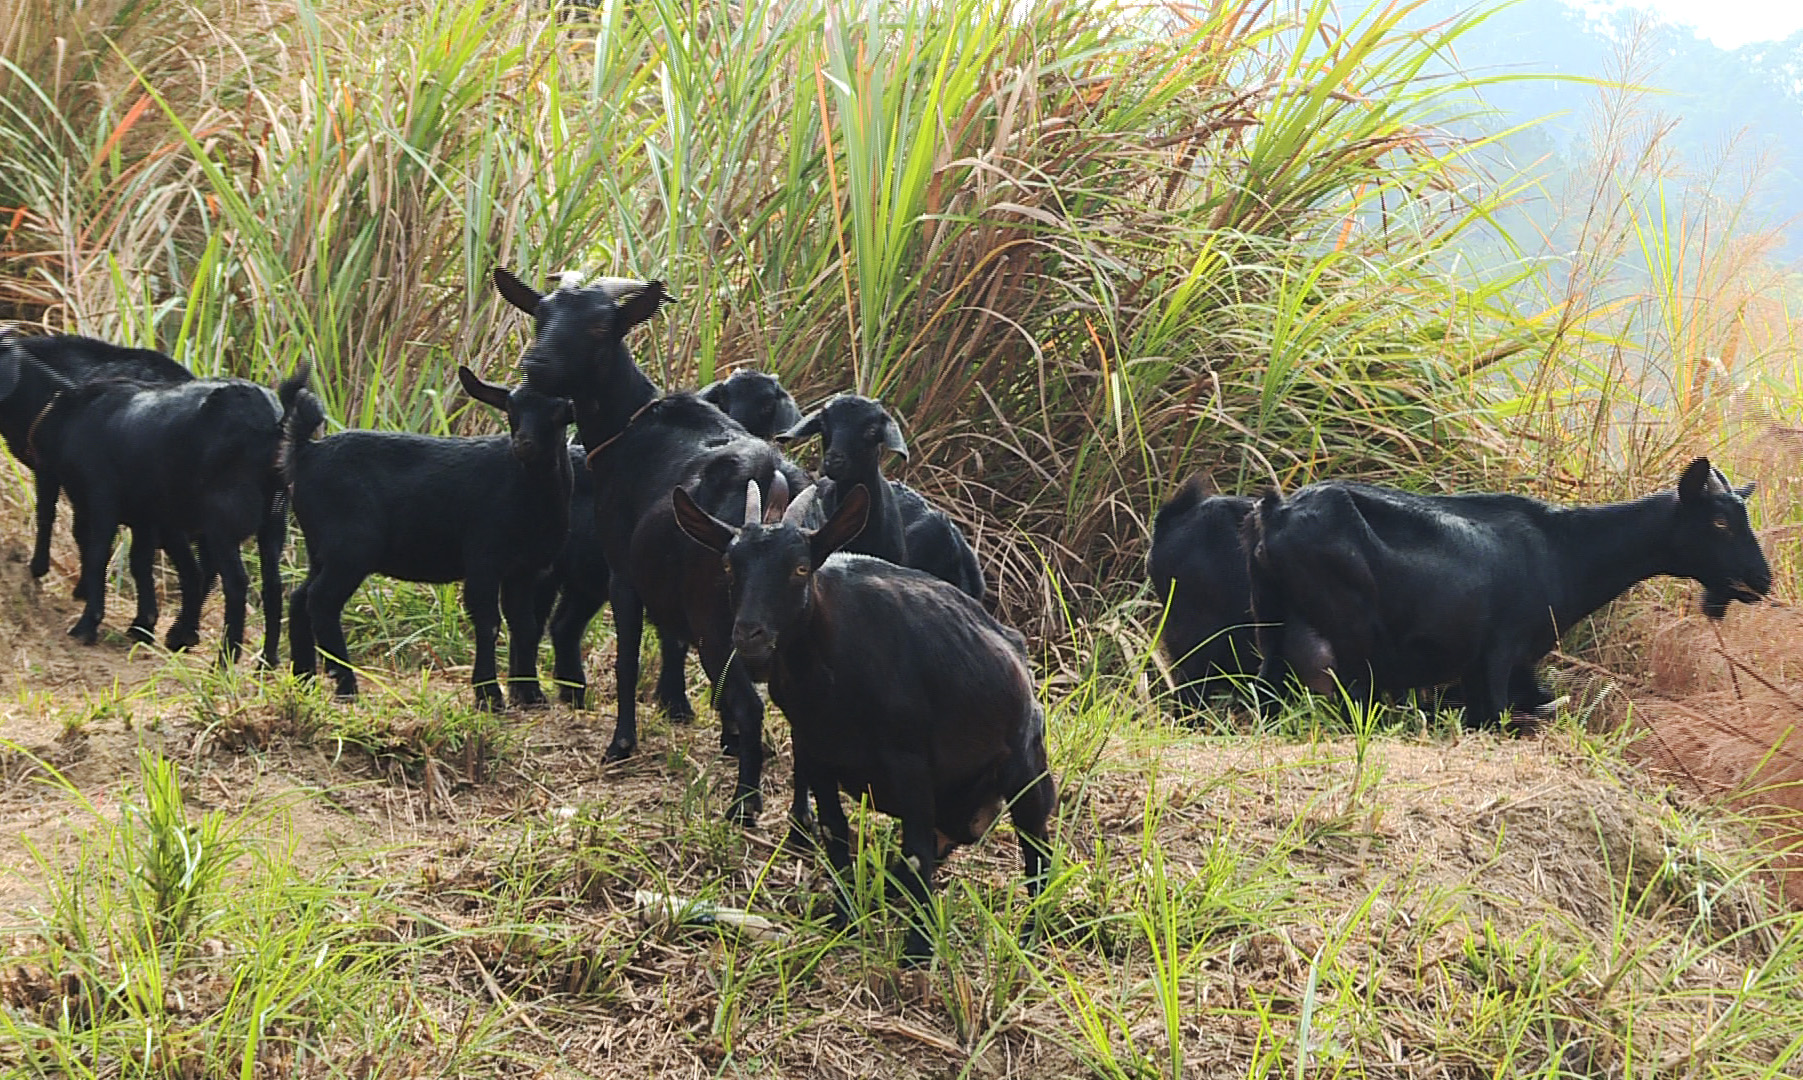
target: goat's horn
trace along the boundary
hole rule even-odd
[[[810,485],[802,490],[789,505],[782,518],[783,523],[801,528],[806,527],[809,516],[818,495],[818,486]]]
[[[747,484],[744,520],[745,525],[757,524],[762,519],[762,502],[757,482],[754,477]]]
[[[764,519],[765,524],[776,524],[784,519],[784,514],[790,503],[788,485],[785,475],[779,470],[774,473],[770,488],[770,504]]]

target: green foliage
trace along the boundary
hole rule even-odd
[[[1279,14],[1250,2],[1143,10],[1077,2],[678,3],[522,8],[462,0],[341,11],[305,1],[215,11],[193,0],[86,11],[81,60],[108,77],[83,85],[52,79],[38,57],[10,69],[12,109],[0,121],[0,151],[0,203],[26,206],[7,239],[14,261],[57,285],[13,298],[51,322],[161,345],[197,368],[271,381],[309,357],[331,412],[345,424],[435,431],[470,427],[449,388],[459,359],[495,374],[525,329],[484,290],[486,270],[503,263],[537,278],[571,266],[666,277],[683,300],[638,344],[642,361],[669,387],[688,386],[739,363],[774,369],[805,397],[847,387],[882,394],[905,419],[922,454],[909,479],[950,504],[979,533],[1012,611],[1043,610],[1039,552],[1077,589],[1094,590],[1138,563],[1137,529],[1177,476],[1206,466],[1227,486],[1302,481],[1332,470],[1434,483],[1473,469],[1497,437],[1473,373],[1543,334],[1505,301],[1510,276],[1474,277],[1439,256],[1485,226],[1503,186],[1483,186],[1447,125],[1473,112],[1470,79],[1421,77],[1482,15],[1412,29],[1413,2],[1339,16],[1322,0]],[[182,58],[133,47],[138,37],[203,24]]]

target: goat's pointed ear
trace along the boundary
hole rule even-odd
[[[1734,489],[1734,492],[1743,502],[1751,498],[1757,488],[1757,481],[1750,481],[1740,487]]]
[[[10,397],[16,388],[22,374],[22,348],[13,341],[13,336],[10,332],[0,333],[0,401]]]
[[[677,487],[672,492],[672,504],[675,518],[680,528],[693,539],[714,551],[724,553],[730,545],[736,534],[734,528],[715,518],[696,504],[685,488]]]
[[[806,416],[788,430],[780,432],[773,436],[773,441],[779,443],[803,440],[820,434],[822,410],[818,410]]]
[[[813,533],[810,539],[811,556],[815,566],[819,566],[830,555],[860,534],[867,523],[870,500],[868,489],[862,484],[857,484],[846,494],[833,514],[820,529]]]
[[[697,392],[698,397],[719,409],[723,412],[727,411],[727,393],[725,387],[726,379],[717,379]]]
[[[618,317],[621,330],[625,331],[652,318],[663,304],[674,299],[666,290],[661,279],[644,282],[644,287],[618,304]]]
[[[886,418],[884,427],[883,444],[884,449],[897,454],[906,461],[909,457],[908,448],[904,440],[899,426],[893,418]]]
[[[496,267],[492,274],[494,285],[503,298],[520,310],[530,315],[536,315],[542,295],[518,279],[511,271],[504,267]]]
[[[1681,502],[1689,503],[1698,501],[1707,495],[1710,485],[1716,478],[1710,462],[1706,457],[1697,457],[1691,461],[1681,476],[1678,487],[1678,492]]]
[[[466,393],[473,399],[505,412],[510,394],[506,388],[485,382],[466,366],[459,365],[458,372],[460,381]]]

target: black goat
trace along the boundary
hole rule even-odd
[[[840,494],[862,484],[870,494],[871,505],[863,531],[848,542],[846,551],[884,559],[897,565],[909,565],[906,532],[895,492],[880,471],[883,451],[896,453],[906,460],[909,452],[896,422],[878,401],[852,394],[840,394],[775,438],[781,444],[820,436],[822,447],[821,473],[832,482],[824,494],[821,510],[830,515],[836,508]]]
[[[1159,644],[1175,670],[1177,703],[1187,710],[1200,710],[1208,697],[1242,690],[1260,667],[1252,607],[1252,590],[1243,538],[1244,521],[1255,505],[1252,498],[1211,494],[1212,486],[1202,473],[1195,475],[1156,514],[1147,568],[1160,604],[1167,604]],[[1531,664],[1511,672],[1509,706],[1529,713],[1551,702],[1552,696],[1536,681]],[[1323,646],[1319,639],[1304,635],[1287,641],[1293,667],[1307,667]],[[1463,694],[1457,689],[1431,698],[1432,706],[1460,704]],[[1313,689],[1330,691],[1331,682],[1317,680]]]
[[[183,605],[170,639],[196,641],[202,586],[185,538],[197,536],[217,561],[226,603],[223,660],[235,659],[242,645],[248,584],[238,545],[255,534],[262,562],[266,664],[275,661],[281,634],[280,557],[286,532],[286,518],[275,458],[280,432],[281,409],[276,395],[265,387],[233,378],[153,385],[114,379],[66,387],[38,422],[35,441],[40,484],[65,488],[80,524],[84,611],[69,633],[85,643],[94,643],[104,611],[105,568],[117,528],[123,523],[175,542],[165,544],[181,578]]]
[[[770,445],[691,392],[663,396],[632,360],[624,334],[653,316],[668,297],[661,283],[609,279],[540,294],[503,269],[495,270],[495,284],[506,300],[535,318],[535,334],[524,360],[527,385],[574,401],[579,438],[586,451],[594,487],[596,521],[611,574],[610,601],[615,619],[617,723],[606,757],[617,761],[637,751],[636,688],[643,621],[648,614],[662,641],[694,642],[710,682],[718,687],[723,749],[738,756],[738,780],[728,814],[740,823],[753,823],[761,809],[763,704],[743,664],[729,664],[732,617],[721,559],[687,540],[675,523],[668,492],[686,486],[698,503],[719,517],[738,513],[747,481],[766,483],[780,470],[801,487],[806,476]]]
[[[843,882],[851,868],[849,828],[838,794],[868,795],[877,809],[901,818],[903,862],[898,875],[918,907],[903,953],[911,962],[927,958],[932,950],[920,922],[930,897],[935,863],[953,847],[978,841],[1006,806],[1018,835],[1030,895],[1038,897],[1050,862],[1048,821],[1056,800],[1044,742],[1044,720],[1020,635],[997,622],[966,594],[930,575],[869,557],[836,553],[864,529],[870,500],[863,485],[852,487],[820,530],[804,529],[814,488],[787,504],[786,484],[773,483],[769,511],[761,514],[757,484],[747,486],[742,528],[708,513],[680,487],[671,494],[677,520],[690,537],[725,557],[732,581],[732,643],[741,662],[769,684],[770,696],[790,721],[798,772],[814,795],[830,861]]]
[[[792,396],[774,375],[740,368],[724,380],[717,380],[698,392],[698,396],[733,418],[750,433],[764,439],[770,439],[802,422],[802,415]]]
[[[581,708],[587,692],[581,645],[589,623],[607,601],[611,577],[596,520],[593,483],[586,468],[583,451],[571,449],[576,472],[569,538],[551,576],[541,589],[539,611],[554,646],[554,675],[561,699]],[[792,397],[774,376],[742,369],[700,391],[699,396],[735,420],[751,434],[765,440],[799,422],[802,416]],[[685,671],[688,643],[661,637],[662,663],[655,700],[672,719],[688,721],[695,715],[687,697]]]
[[[890,480],[889,485],[893,491],[904,527],[907,565],[950,583],[980,603],[987,601],[986,584],[974,550],[958,526],[942,511],[934,507],[920,494],[898,480]]]
[[[65,384],[77,385],[103,379],[127,379],[146,384],[175,384],[194,380],[191,372],[160,352],[117,345],[78,335],[20,336],[9,328],[0,327],[0,354],[17,348],[38,366],[35,370],[18,356],[0,359],[0,432],[14,456],[36,472],[35,431],[43,416],[58,398]],[[130,627],[131,636],[153,642],[158,613],[153,571],[154,549],[162,543],[178,543],[186,548],[186,538],[161,538],[134,527],[128,562],[137,592],[137,613]],[[45,477],[36,478],[36,533],[29,568],[34,577],[43,577],[49,570],[49,550],[60,487]],[[174,650],[196,643],[197,637],[185,627],[166,643]],[[203,556],[200,583],[203,594],[212,576],[210,561]],[[72,529],[79,552],[83,548],[84,522],[77,516]],[[79,575],[74,590],[75,599],[85,599],[85,589]],[[204,596],[184,597],[190,609],[197,609]],[[172,563],[179,565],[182,555],[171,552]]]
[[[1179,703],[1198,710],[1209,695],[1233,690],[1237,677],[1252,675],[1259,668],[1251,609],[1251,586],[1240,528],[1255,504],[1251,498],[1211,494],[1206,479],[1198,473],[1155,516],[1147,566],[1158,602],[1167,604],[1159,642],[1176,672]]]
[[[358,692],[340,620],[343,606],[370,574],[429,583],[464,582],[464,603],[475,629],[474,687],[479,706],[497,707],[503,697],[497,681],[496,642],[503,611],[510,632],[509,694],[516,707],[544,704],[536,666],[538,630],[534,595],[567,539],[573,468],[564,433],[573,416],[569,401],[522,387],[511,390],[484,382],[463,366],[458,377],[469,396],[506,414],[510,435],[456,438],[392,432],[347,431],[314,442],[308,439],[325,418],[317,398],[299,386],[284,388],[283,474],[292,486],[294,511],[306,542],[309,572],[289,600],[293,669],[298,676],[314,674],[318,641],[340,697]]]
[[[1676,489],[1615,505],[1562,509],[1525,497],[1501,494],[1433,496],[1340,482],[1312,484],[1286,499],[1267,491],[1246,521],[1263,684],[1276,687],[1289,666],[1309,685],[1332,671],[1353,701],[1370,702],[1376,694],[1462,681],[1468,727],[1495,725],[1531,668],[1554,647],[1559,635],[1639,581],[1658,575],[1689,577],[1705,584],[1705,611],[1719,619],[1731,600],[1756,601],[1771,588],[1770,568],[1749,523],[1745,503],[1752,485],[1734,491],[1704,457],[1687,466]],[[1293,647],[1300,634],[1320,640],[1310,659],[1298,665]]]

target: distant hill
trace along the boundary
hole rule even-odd
[[[1696,169],[1712,167],[1731,146],[1733,162],[1763,164],[1749,206],[1753,226],[1785,229],[1784,259],[1803,263],[1803,31],[1781,42],[1755,43],[1725,51],[1682,26],[1644,21],[1632,75],[1643,85],[1665,92],[1647,95],[1644,107],[1679,121],[1667,140]],[[1496,75],[1539,73],[1612,80],[1621,78],[1624,44],[1635,36],[1636,16],[1594,17],[1561,0],[1523,0],[1498,12],[1459,41],[1456,64],[1469,73]],[[1504,82],[1484,91],[1487,102],[1501,111],[1503,124],[1547,116],[1537,132],[1511,145],[1518,162],[1555,154],[1552,171],[1587,157],[1597,90],[1579,83],[1551,80]],[[1450,16],[1473,7],[1469,0],[1432,0],[1419,15],[1423,20]]]

